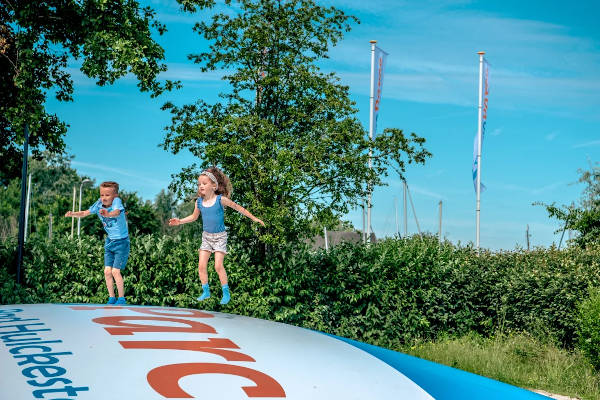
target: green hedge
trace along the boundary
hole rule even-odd
[[[578,303],[587,297],[590,287],[600,287],[600,247],[584,250],[575,248],[559,251],[552,249],[475,254],[471,247],[458,247],[446,242],[441,245],[432,237],[383,241],[371,246],[344,244],[324,252],[291,245],[269,250],[267,258],[259,262],[253,248],[245,248],[233,242],[225,262],[232,291],[232,302],[226,306],[219,306],[218,277],[209,264],[209,275],[214,297],[201,304],[195,301],[201,290],[197,272],[197,242],[169,236],[143,236],[132,238],[131,256],[124,274],[128,302],[138,304],[202,308],[268,319],[324,331],[394,349],[414,339],[433,339],[443,335],[461,335],[472,331],[488,335],[500,330],[542,332],[568,347],[575,345]],[[14,284],[15,242],[0,242],[0,300],[1,304],[51,302],[83,302],[104,303],[107,297],[103,274],[103,242],[89,237],[74,241],[62,236],[49,241],[31,237],[26,246],[23,286]]]
[[[596,369],[600,370],[600,290],[592,290],[589,297],[580,304],[578,311],[578,324],[577,328],[578,340],[578,345],[589,360]]]

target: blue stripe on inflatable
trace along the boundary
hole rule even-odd
[[[550,399],[548,397],[517,387],[468,372],[405,354],[349,339],[327,334],[327,335],[345,342],[370,354],[391,366],[413,381],[437,400],[468,400],[472,399],[501,400],[535,400]]]

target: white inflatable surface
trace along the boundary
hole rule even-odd
[[[188,309],[130,306],[36,304],[0,306],[0,399],[148,399],[181,398],[228,399],[267,398],[310,399],[434,399],[431,395],[396,369],[365,351],[345,342],[321,333],[283,324],[234,315]]]

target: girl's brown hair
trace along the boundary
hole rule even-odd
[[[233,189],[229,177],[216,167],[211,167],[204,170],[213,174],[217,180],[218,187],[215,193],[218,195],[222,195],[230,199]],[[198,197],[201,194],[198,192]]]

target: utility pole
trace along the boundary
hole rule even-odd
[[[396,235],[399,236],[399,232],[398,215],[398,210],[397,201],[397,197],[394,197],[394,201],[395,217]]]
[[[53,220],[53,216],[51,212],[49,214],[49,221],[48,238],[50,239],[52,238],[52,234]]]
[[[365,205],[364,201],[361,207],[362,207],[362,222],[363,226],[362,235],[363,243],[366,243],[366,228],[365,209]]]
[[[440,243],[442,240],[442,202],[440,199],[439,204],[439,222],[438,239]]]
[[[530,239],[529,226],[527,223],[526,230],[526,237],[527,249],[529,252],[530,248]]]
[[[406,180],[403,179],[403,193],[404,221],[404,237],[407,237],[407,185]]]
[[[29,223],[28,224],[30,207],[31,191],[31,180],[32,176],[30,173],[28,177],[27,193],[26,198],[25,219],[24,226],[25,224],[24,239],[24,243],[27,240]]]
[[[21,192],[20,213],[19,222],[18,245],[17,274],[16,278],[17,284],[20,284],[21,271],[23,254],[25,226],[25,194],[28,163],[28,150],[29,130],[27,124],[24,127],[24,141],[23,156],[22,171]]]
[[[77,187],[73,186],[73,192],[72,209],[73,214],[75,211],[76,193],[76,188]],[[74,216],[72,216],[71,227],[71,238],[73,238],[74,232]]]
[[[407,191],[411,205],[412,210],[415,220],[417,226],[418,232],[422,240],[422,236],[421,232],[420,227],[414,206],[414,204],[412,200],[412,197],[409,190],[408,185],[407,187]]]

